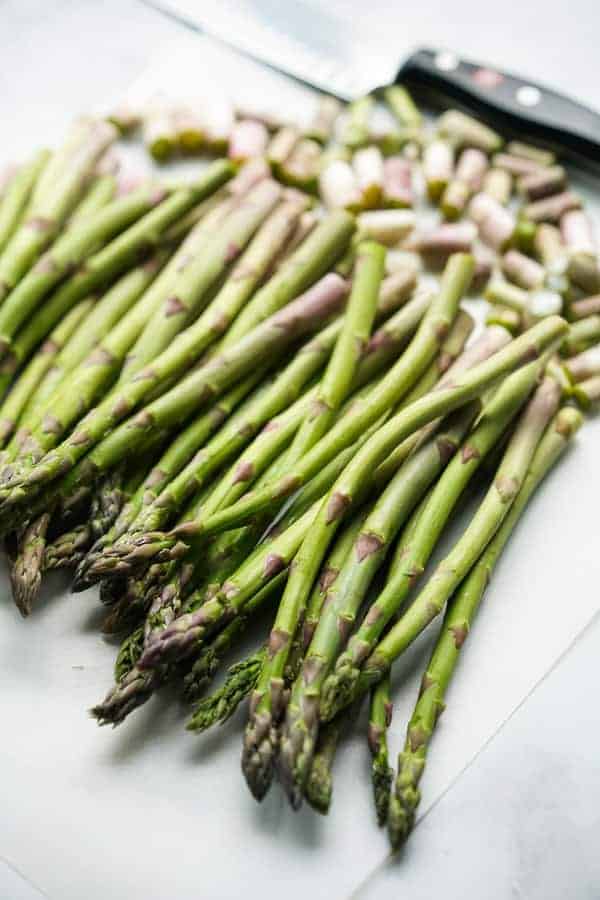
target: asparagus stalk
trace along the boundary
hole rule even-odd
[[[259,591],[255,595],[247,604],[240,615],[234,619],[208,644],[204,647],[185,678],[184,682],[186,699],[193,699],[199,696],[212,679],[224,657],[236,644],[247,628],[248,620],[274,598],[283,585],[287,576],[287,572],[281,572]],[[203,731],[217,722],[221,724],[228,720],[244,697],[248,695],[258,674],[257,660],[263,656],[263,650],[259,650],[229,669],[224,685],[213,694],[200,702],[194,711],[186,727],[191,731]]]
[[[432,411],[447,412],[467,402],[523,361],[523,345],[534,348],[541,337],[542,343],[534,353],[547,348],[546,338],[532,329],[523,343],[517,338],[510,347],[496,354],[491,360],[476,367],[443,391],[432,393],[408,407],[379,428],[356,455],[323,501],[309,532],[298,553],[280,607],[281,615],[276,619],[271,638],[272,653],[261,677],[245,742],[245,772],[256,797],[261,797],[269,786],[274,748],[274,723],[279,707],[281,673],[285,667],[291,641],[308,593],[322,559],[343,515],[351,508],[366,471],[371,471],[394,447],[417,427],[434,418]],[[556,342],[564,331],[564,323],[555,319],[550,340]],[[530,349],[525,358],[532,356]]]
[[[64,346],[31,399],[19,424],[18,432],[8,449],[12,460],[20,453],[35,453],[37,446],[29,440],[32,430],[44,422],[45,414],[51,414],[51,399],[59,388],[68,390],[70,383],[67,377],[75,373],[79,365],[88,363],[91,353],[93,358],[96,344],[103,341],[136,304],[153,281],[167,258],[168,254],[164,249],[120,278],[100,300],[93,304],[85,320]],[[93,301],[81,301],[74,309],[79,309],[80,304]],[[19,381],[10,396],[18,389]]]
[[[334,586],[330,589],[313,637],[306,653],[301,673],[293,686],[281,739],[280,762],[280,776],[292,804],[296,808],[300,803],[305,782],[309,772],[318,730],[318,706],[324,680],[353,626],[361,605],[376,573],[382,565],[389,547],[398,531],[455,451],[478,410],[477,405],[472,403],[455,415],[441,433],[423,446],[403,465],[384,491],[368,516],[343,564]],[[280,607],[278,619],[283,620],[283,611]]]
[[[120,380],[126,384],[139,373],[170,345],[173,340],[205,306],[211,290],[232,263],[236,261],[259,227],[275,207],[281,196],[280,188],[271,180],[263,180],[250,190],[221,222],[221,209],[215,209],[209,218],[216,214],[219,228],[209,234],[204,253],[182,260],[171,293],[156,310],[132,349]],[[203,341],[199,352],[218,336],[219,328],[214,334],[212,327],[216,319],[208,315],[203,318],[201,327],[197,322],[194,334],[196,340],[203,331]],[[228,298],[233,309],[236,296],[219,297],[219,304],[210,303],[211,311],[218,317],[222,306],[226,327],[229,310],[224,304]],[[242,282],[238,309],[254,286],[251,278]],[[239,278],[240,268],[236,267],[235,280]],[[264,236],[261,245],[264,253]],[[191,356],[192,363],[198,357]],[[187,341],[192,340],[186,332]]]
[[[541,439],[516,498],[504,521],[463,582],[448,606],[440,634],[424,675],[421,692],[409,724],[404,750],[399,755],[397,776],[390,806],[389,831],[392,848],[397,849],[405,841],[413,827],[420,798],[419,784],[426,762],[427,752],[438,718],[444,707],[444,699],[463,646],[494,568],[509,538],[533,494],[547,474],[566,449],[571,439],[582,423],[582,418],[576,410],[565,407],[558,412]]]
[[[323,566],[309,598],[303,623],[301,641],[302,655],[308,649],[319,621],[323,605],[328,595],[328,591],[333,587],[340,573],[343,564],[358,536],[362,527],[366,513],[358,512],[349,522],[335,542]]]
[[[157,551],[164,552],[170,546],[177,545],[177,538],[169,540],[152,533],[166,525],[195,487],[199,486],[244,444],[260,425],[267,421],[270,435],[258,440],[268,449],[272,441],[279,442],[280,434],[272,435],[277,421],[268,418],[291,402],[308,379],[322,363],[323,355],[341,329],[341,322],[335,322],[319,334],[287,368],[275,382],[272,389],[262,396],[241,424],[235,421],[195,458],[178,475],[134,523],[129,530],[138,533],[150,532],[149,538],[139,537],[141,547],[137,555],[140,561],[146,561],[152,553],[150,544],[154,543]],[[368,384],[406,341],[407,334],[414,330],[428,302],[428,297],[416,297],[387,322],[383,330],[377,333],[358,369],[355,381],[357,387]],[[136,560],[135,546],[123,540],[117,550],[116,561],[111,555],[95,563],[95,573],[100,574],[106,566],[116,565],[120,568],[127,564],[126,557],[131,554],[130,563]],[[246,491],[247,481],[239,479],[236,465],[229,479],[228,505],[233,501],[232,489],[240,495]],[[286,417],[277,422],[277,429],[281,430],[290,415],[297,414],[302,418],[310,397],[289,409]],[[383,291],[377,312],[387,310],[389,299]],[[240,460],[249,475],[254,471],[254,460]],[[290,421],[290,427],[298,427]]]
[[[384,270],[385,249],[381,246],[372,242],[365,242],[359,246],[351,290],[343,326],[314,400],[302,425],[298,431],[290,449],[287,463],[291,465],[303,456],[327,431],[331,425],[337,411],[348,394],[365,346],[369,339]]]
[[[371,694],[368,733],[368,743],[372,758],[371,773],[375,808],[378,823],[381,827],[386,824],[388,817],[389,800],[393,777],[393,771],[389,763],[387,732],[391,723],[392,714],[391,689],[389,673],[376,685]]]
[[[553,379],[545,378],[522,415],[504,454],[493,483],[468,527],[447,557],[438,565],[429,581],[406,612],[379,643],[363,665],[355,693],[359,694],[376,682],[388,671],[392,662],[437,615],[502,524],[517,494],[542,434],[556,410],[560,399],[560,389]]]
[[[265,214],[277,199],[269,184],[265,182],[266,196],[252,201],[249,196],[247,210],[240,209],[235,219],[223,226],[212,250],[199,258],[197,265],[192,262],[181,274],[177,297],[170,297],[148,322],[145,333],[153,333],[152,342],[159,355],[152,363],[142,368],[132,380],[126,381],[89,415],[84,427],[92,440],[90,426],[98,419],[97,432],[99,436],[126,415],[145,397],[177,372],[193,363],[212,338],[212,313],[218,313],[218,307],[212,309],[208,316],[202,317],[173,344],[160,352],[162,343],[173,337],[173,330],[181,328],[174,321],[191,314],[197,301],[222,272],[227,263],[233,237],[242,244],[247,240]],[[34,430],[32,437],[38,444],[37,457],[57,444],[58,440],[94,398],[106,373],[106,366],[84,366],[75,381],[76,395],[71,391],[62,391],[49,400],[53,421],[51,429],[40,427]],[[137,359],[146,355],[146,348],[141,349],[139,340],[134,350]],[[109,359],[109,369],[113,361]],[[257,191],[264,186],[259,184]]]
[[[137,529],[138,516],[141,522],[171,480],[177,476],[195,454],[229,417],[236,408],[262,379],[264,374],[262,370],[258,370],[230,390],[221,400],[199,416],[175,438],[141,484],[130,501],[125,504],[115,524],[114,528],[95,544],[79,564],[72,590],[79,591],[85,589],[93,582],[90,573],[98,559],[121,537],[128,531]]]
[[[151,184],[114,201],[94,215],[80,223],[77,228],[69,229],[60,237],[53,244],[29,271],[5,300],[0,311],[0,350],[4,355],[9,352],[12,340],[21,326],[33,313],[44,297],[72,268],[81,265],[91,251],[117,235],[142,216],[159,205],[165,198],[165,191]]]
[[[175,191],[157,207],[113,240],[104,248],[87,259],[84,269],[60,286],[17,336],[12,345],[10,357],[4,360],[3,367],[5,371],[4,384],[10,383],[10,374],[28,357],[32,350],[76,303],[138,261],[140,255],[161,243],[163,235],[170,225],[202,198],[214,192],[231,175],[231,169],[226,162],[217,162],[210,166],[195,183]],[[149,312],[163,288],[167,278],[173,273],[169,265],[165,271],[165,282],[157,278],[156,291],[147,300],[144,311]],[[173,260],[174,268],[181,262]]]
[[[304,796],[314,810],[324,815],[328,813],[331,803],[333,788],[332,766],[339,743],[351,722],[355,718],[357,710],[350,708],[323,728],[319,736],[317,747],[306,783]]]
[[[307,289],[334,265],[346,248],[355,230],[354,218],[345,212],[338,211],[330,214],[311,232],[302,244],[283,263],[272,278],[254,295],[228,331],[223,344],[224,349],[231,347],[242,337],[259,324],[284,306],[296,296]]]
[[[46,150],[40,150],[30,162],[20,167],[13,176],[2,195],[0,202],[0,253],[2,253],[10,239],[19,226],[26,208],[26,206],[36,182],[48,161],[50,153]]]
[[[115,138],[116,130],[106,122],[95,122],[87,130],[78,147],[72,138],[68,138],[65,147],[65,153],[58,152],[44,167],[42,174],[38,179],[24,220],[13,234],[0,258],[0,303],[4,300],[52,241],[81,195],[86,178],[106,148]]]
[[[74,465],[102,436],[131,410],[131,389],[141,384],[136,378],[120,396],[109,398],[80,423],[75,433],[56,450],[48,455],[19,483],[7,489],[9,503],[22,501],[62,472],[70,473],[53,489],[55,497],[67,494],[106,471],[143,446],[148,438],[160,431],[172,431],[177,424],[186,419],[209,399],[220,395],[228,387],[255,367],[259,359],[269,359],[304,332],[317,326],[338,310],[346,294],[346,283],[332,273],[300,298],[259,326],[230,350],[222,353],[186,377],[176,386],[110,433],[89,454],[81,468],[71,472]],[[158,365],[155,361],[153,369],[154,375]],[[141,383],[144,387],[149,381],[145,379]]]
[[[23,412],[26,408],[60,355],[61,350],[68,342],[92,308],[93,300],[82,300],[59,324],[42,345],[27,367],[23,371],[13,389],[0,409],[0,437],[3,444],[11,437]]]
[[[294,492],[342,449],[354,441],[407,393],[435,355],[456,313],[460,297],[467,285],[472,272],[472,260],[468,257],[456,257],[449,266],[439,294],[430,307],[409,347],[370,396],[346,417],[339,422],[292,469],[290,473],[262,490],[248,492],[242,500],[212,517],[203,525],[202,534],[207,535],[241,525],[258,512],[280,501]]]
[[[338,658],[334,668],[324,683],[321,701],[321,714],[329,719],[350,700],[360,676],[361,665],[374,649],[386,626],[400,610],[410,591],[422,573],[444,528],[464,491],[486,457],[492,451],[533,388],[541,370],[541,362],[532,362],[508,377],[487,403],[478,422],[444,472],[432,492],[416,523],[412,524],[401,538],[396,556],[400,563],[390,575],[383,590],[373,603],[355,634],[351,637],[347,648]]]
[[[113,200],[117,192],[117,180],[115,171],[97,171],[86,193],[69,219],[68,226],[70,228],[98,212]]]
[[[41,582],[41,573],[48,526],[50,522],[50,514],[45,513],[32,521],[25,531],[18,543],[16,558],[11,563],[9,571],[14,602],[23,617],[29,616],[33,603],[37,596]]]

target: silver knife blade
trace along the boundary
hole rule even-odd
[[[398,60],[387,56],[375,42],[370,42],[362,29],[360,33],[349,23],[324,11],[323,6],[286,0],[283,4],[275,0],[256,2],[249,0],[208,0],[199,4],[194,0],[143,0],[146,4],[172,16],[188,28],[206,33],[240,52],[310,85],[347,101],[363,95],[381,85],[393,82],[398,68]]]

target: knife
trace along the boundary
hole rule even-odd
[[[400,64],[377,48],[365,46],[364,36],[358,35],[343,21],[327,14],[322,7],[291,0],[281,3],[274,0],[203,0],[143,0],[145,4],[170,16],[189,29],[203,32],[245,54],[314,87],[350,101],[392,83],[403,83],[425,102],[436,108],[450,103],[474,114],[493,125],[508,137],[528,138],[551,148],[582,165],[600,172],[600,114],[588,107],[543,85],[509,72],[470,60],[445,49],[418,48]]]

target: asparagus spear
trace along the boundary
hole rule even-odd
[[[187,187],[176,190],[156,208],[114,239],[105,247],[87,259],[84,270],[76,274],[59,287],[17,337],[12,344],[10,357],[5,358],[3,365],[5,375],[1,381],[5,384],[10,383],[10,374],[28,357],[32,350],[70,309],[77,302],[137,262],[141,254],[160,244],[163,236],[170,225],[202,198],[214,192],[231,175],[231,169],[226,162],[217,162],[210,166],[197,181]],[[148,312],[157,298],[153,291],[152,302],[148,296],[145,308]],[[158,278],[155,289],[161,300],[163,285]],[[171,267],[167,267],[171,276]]]
[[[263,371],[259,369],[235,386],[207,411],[199,416],[176,437],[139,487],[130,501],[126,503],[117,520],[113,529],[93,546],[79,565],[73,585],[73,590],[79,591],[91,586],[90,571],[104,552],[129,530],[136,530],[136,521],[152,508],[153,504],[172,479],[180,472],[193,456],[229,417],[234,410],[263,378]]]
[[[8,242],[19,226],[31,193],[38,178],[49,158],[49,152],[41,149],[32,160],[19,168],[13,176],[2,195],[0,203],[0,254],[4,249]]]
[[[317,747],[306,784],[304,796],[313,809],[324,815],[328,813],[331,803],[333,787],[332,767],[335,755],[341,738],[356,715],[357,710],[350,708],[324,727],[319,736]]]
[[[193,489],[201,484],[256,432],[257,428],[267,420],[270,436],[262,440],[267,449],[273,438],[276,444],[281,437],[272,434],[276,423],[268,418],[293,400],[308,378],[321,365],[323,355],[340,331],[341,323],[337,322],[329,326],[307,345],[276,381],[271,390],[262,396],[242,423],[234,421],[177,476],[131,526],[130,531],[141,533],[139,558],[144,561],[150,557],[152,542],[160,552],[177,543],[177,537],[170,541],[163,536],[152,534],[158,529],[165,526]],[[359,367],[355,381],[357,387],[369,383],[405,341],[407,334],[414,330],[428,302],[428,297],[416,297],[387,322],[382,330],[375,335],[366,355]],[[121,541],[117,551],[118,566],[122,567],[128,554],[132,554],[129,562],[134,562],[136,557],[135,545]],[[237,466],[229,479],[230,489],[237,489],[238,496],[246,490],[246,483],[237,478]],[[285,420],[297,411],[297,416],[302,417],[311,397],[307,398],[288,410]],[[95,563],[95,572],[100,575],[105,566],[114,564],[109,556]],[[284,418],[277,422],[277,429],[284,428]],[[229,490],[228,505],[235,498]],[[148,538],[143,537],[143,532],[150,533]],[[377,309],[385,308],[383,302]]]
[[[439,294],[430,307],[409,347],[388,373],[375,391],[348,416],[341,420],[297,464],[288,475],[262,490],[248,492],[242,500],[212,517],[203,525],[202,534],[207,535],[242,524],[257,512],[278,502],[296,490],[338,452],[358,437],[406,394],[435,355],[456,313],[460,297],[467,285],[472,272],[472,262],[470,257],[458,256],[450,263]],[[190,534],[192,529],[188,526],[185,533]]]
[[[57,152],[47,164],[37,182],[24,220],[13,234],[0,258],[0,302],[4,300],[51,242],[73,208],[82,192],[86,177],[106,148],[115,138],[116,130],[106,122],[93,122],[84,135],[84,129],[77,129],[82,139],[67,138],[64,153]]]
[[[207,218],[217,217],[219,227],[208,233],[205,252],[182,260],[169,297],[158,307],[130,353],[120,381],[127,383],[157,357],[205,306],[212,290],[229,266],[236,261],[256,232],[278,203],[281,195],[280,189],[272,180],[262,180],[238,201],[229,201],[233,206],[223,219],[221,208],[216,208]],[[236,293],[232,296],[220,297],[218,305],[211,302],[210,307],[215,316],[205,316],[202,320],[204,347],[217,337],[211,328],[223,307],[223,316],[232,315],[225,305],[227,298],[235,311]],[[241,295],[237,302],[241,305],[253,286],[251,280],[245,280],[235,287],[241,287]],[[233,273],[236,281],[239,277],[240,267]],[[264,236],[260,244],[262,254],[265,247]],[[256,256],[255,249],[250,257],[253,264]],[[196,338],[200,327],[197,323]]]
[[[97,172],[96,174],[82,199],[68,220],[68,227],[70,228],[96,213],[112,201],[115,197],[117,190],[117,179],[114,172]]]
[[[542,434],[551,418],[555,413],[560,399],[560,389],[553,379],[545,378],[524,411],[504,454],[493,483],[468,527],[449,554],[437,567],[427,584],[404,614],[379,643],[363,665],[355,693],[359,695],[388,671],[392,662],[436,616],[502,524],[517,494]]]
[[[41,574],[47,531],[50,520],[50,514],[45,513],[32,521],[25,531],[18,543],[16,558],[11,561],[9,572],[14,602],[23,617],[29,616],[34,601],[37,596],[41,582]]]
[[[421,692],[409,724],[404,750],[399,755],[397,776],[390,806],[389,833],[393,848],[397,849],[405,841],[413,827],[420,798],[419,784],[426,762],[427,751],[440,713],[444,708],[444,699],[463,646],[494,568],[508,540],[534,492],[559,458],[582,423],[582,417],[576,410],[564,407],[556,415],[540,441],[515,500],[504,521],[471,570],[448,605],[440,634],[424,675]]]
[[[308,592],[329,543],[342,517],[350,508],[367,471],[371,471],[396,445],[417,427],[434,418],[433,410],[446,412],[470,400],[508,371],[523,362],[523,345],[536,348],[535,355],[547,347],[546,341],[549,336],[542,336],[537,325],[537,335],[532,328],[523,343],[518,339],[486,363],[477,366],[445,390],[432,393],[408,407],[378,429],[348,466],[322,503],[310,530],[299,551],[280,606],[281,616],[277,618],[272,633],[272,653],[262,675],[245,741],[246,773],[256,796],[262,796],[270,783],[274,730],[272,705],[276,709],[279,696],[280,674],[285,667],[291,641]],[[555,320],[550,340],[556,342],[564,332],[564,322]]]
[[[368,733],[368,742],[372,757],[372,765],[371,772],[374,800],[378,824],[382,826],[387,822],[390,792],[393,778],[393,771],[389,764],[387,732],[391,723],[392,714],[391,689],[389,673],[376,685],[371,694]]]
[[[313,504],[297,521],[263,548],[259,547],[223,585],[218,594],[205,602],[197,611],[180,616],[176,621],[179,627],[186,627],[186,647],[179,647],[179,658],[185,658],[185,651],[197,646],[204,635],[213,633],[217,628],[227,626],[243,609],[246,604],[275,577],[286,570],[314,516],[317,504]],[[116,724],[147,699],[162,680],[166,668],[163,664],[150,669],[146,667],[151,658],[148,645],[137,664],[123,680],[113,688],[103,703],[93,709],[92,713],[102,723],[109,722]]]
[[[353,626],[357,615],[372,580],[384,561],[387,551],[397,532],[423,495],[454,453],[478,410],[477,404],[472,403],[452,417],[441,433],[429,441],[407,460],[386,488],[365,521],[344,563],[334,586],[330,589],[313,637],[306,653],[301,673],[293,686],[282,733],[279,766],[281,779],[292,804],[295,808],[300,804],[304,785],[309,772],[318,730],[318,706],[324,680]],[[283,620],[283,609],[279,608],[278,619]]]
[[[90,353],[94,354],[95,344],[102,341],[140,299],[144,292],[156,277],[168,255],[166,250],[158,253],[120,278],[96,304],[91,301],[82,301],[73,309],[78,309],[81,303],[91,303],[92,307],[84,321],[64,346],[45,375],[35,394],[30,400],[19,423],[18,431],[8,450],[11,460],[21,453],[28,454],[37,449],[29,441],[31,431],[43,421],[46,414],[51,412],[51,399],[59,388],[69,389],[71,380],[66,377],[72,375],[80,364],[88,362]],[[10,396],[17,390],[20,383],[19,379]]]
[[[283,263],[272,278],[254,295],[228,331],[222,346],[226,349],[232,346],[255,327],[309,287],[331,268],[345,250],[355,230],[354,218],[343,212],[334,212],[327,216],[308,236],[302,244]]]
[[[289,466],[299,459],[326,433],[334,418],[337,410],[347,396],[365,345],[369,339],[384,270],[385,251],[383,247],[373,242],[365,242],[359,245],[351,290],[343,326],[314,400],[302,425],[298,431],[290,449],[288,460]]]
[[[131,408],[130,391],[124,390],[121,396],[111,397],[80,423],[75,433],[56,450],[48,455],[19,483],[6,489],[10,502],[21,502],[62,472],[70,473],[51,490],[55,498],[65,495],[106,471],[144,445],[145,441],[158,431],[171,430],[212,397],[218,396],[230,385],[255,367],[259,359],[268,359],[308,329],[314,328],[338,309],[346,295],[346,283],[332,273],[301,297],[258,327],[228,352],[224,352],[193,372],[175,387],[110,433],[87,457],[79,470],[70,471],[78,460],[96,443],[108,429],[124,417]],[[130,389],[141,383],[137,380],[129,384]]]
[[[275,596],[284,584],[287,572],[283,571],[274,578],[249,601],[241,614],[231,621],[201,652],[184,681],[186,700],[198,697],[213,677],[224,657],[235,645],[247,628],[248,619],[253,615]],[[200,701],[186,727],[191,731],[203,731],[217,722],[222,724],[229,719],[243,698],[249,694],[259,670],[257,663],[262,657],[263,651],[259,650],[238,663],[229,670],[223,686],[210,696]]]
[[[33,314],[45,295],[75,267],[81,265],[92,250],[110,240],[163,201],[166,195],[165,190],[151,184],[115,200],[96,214],[80,223],[77,228],[67,229],[40,258],[28,272],[5,300],[0,311],[0,351],[4,355],[9,352],[12,340],[23,323]]]
[[[150,358],[164,350],[175,354],[180,367],[188,361],[192,364],[208,342],[211,332],[205,321],[189,330],[179,343],[169,347],[173,338],[192,314],[206,292],[221,274],[231,258],[248,239],[277,200],[278,190],[275,185],[263,182],[255,189],[260,196],[249,195],[244,204],[224,223],[210,251],[189,264],[180,274],[173,287],[175,294],[167,299],[161,308],[154,313],[133,350],[136,360]],[[55,446],[67,429],[78,419],[96,390],[96,375],[98,370],[85,368],[79,385],[76,380],[75,390],[63,391],[49,400],[52,419],[52,428],[35,428],[31,440],[38,444],[36,458]],[[126,381],[121,392],[109,398],[103,408],[131,404],[130,394],[139,401],[161,380],[158,371],[147,366],[140,371],[134,385]],[[199,332],[203,333],[204,341],[199,341]],[[152,347],[148,355],[148,341]],[[168,371],[162,378],[170,377]]]
[[[444,528],[464,490],[488,454],[492,451],[533,388],[541,370],[541,362],[533,362],[509,376],[487,403],[477,424],[465,440],[460,453],[455,456],[439,480],[417,521],[401,539],[397,555],[403,561],[390,576],[384,589],[374,602],[356,633],[351,637],[347,648],[339,657],[323,688],[320,713],[326,718],[333,716],[352,697],[359,676],[361,665],[373,650],[388,623],[401,608],[415,582],[423,572],[427,562]]]
[[[40,347],[37,353],[21,374],[18,381],[0,409],[0,436],[3,444],[11,437],[23,411],[31,400],[59,356],[61,350],[77,330],[82,321],[87,318],[94,301],[90,299],[81,301],[59,324],[44,343]]]

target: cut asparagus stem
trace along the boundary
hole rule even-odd
[[[425,767],[428,748],[439,716],[443,710],[445,697],[463,646],[494,568],[508,540],[534,492],[564,451],[582,422],[581,416],[573,409],[563,408],[557,413],[540,442],[515,500],[503,523],[462,584],[448,606],[439,638],[424,674],[421,692],[409,724],[404,750],[399,754],[398,771],[390,806],[389,833],[393,849],[397,849],[405,841],[413,827],[420,798],[419,784]]]
[[[306,130],[306,135],[322,144],[326,144],[332,135],[336,120],[341,111],[342,107],[340,103],[336,98],[326,95],[322,95],[319,99],[315,113]]]
[[[454,155],[452,147],[449,143],[443,140],[436,139],[430,142],[425,148],[423,162],[423,169],[428,195],[432,202],[438,202],[452,176],[454,167]]]
[[[586,318],[591,315],[600,314],[600,293],[574,302],[569,306],[569,314],[571,319],[576,320]]]
[[[353,101],[347,108],[345,112],[345,119],[340,136],[342,143],[354,149],[357,149],[367,143],[369,136],[370,122],[374,104],[374,98],[369,95]]]
[[[600,341],[600,315],[596,314],[576,322],[571,325],[569,332],[563,343],[562,350],[565,355],[581,354],[581,353]]]
[[[593,376],[600,374],[600,346],[597,344],[584,351],[564,361],[564,367],[572,381],[577,382],[583,381]]]
[[[401,125],[411,128],[420,128],[422,125],[422,116],[420,112],[406,88],[399,85],[393,85],[384,90],[384,98],[390,109]]]
[[[438,129],[440,134],[448,138],[457,148],[472,147],[479,149],[488,154],[494,153],[501,148],[503,141],[497,133],[474,118],[456,110],[449,110],[442,115],[438,121]]]

